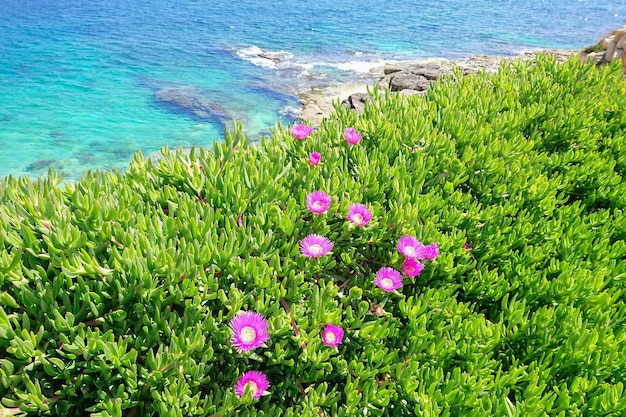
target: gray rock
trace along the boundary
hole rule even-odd
[[[276,63],[280,62],[281,60],[282,59],[278,56],[268,53],[267,53],[262,52],[257,54],[258,57],[272,61]]]
[[[172,107],[177,110],[202,119],[217,119],[221,121],[232,120],[232,117],[226,109],[218,103],[208,100],[199,90],[192,86],[177,86],[173,87],[160,88],[155,94],[155,98],[160,102]]]
[[[394,76],[394,75],[398,73],[396,72],[386,75],[377,81],[381,90],[384,90],[390,88],[390,83]]]
[[[457,68],[463,76],[481,71],[496,72],[503,61],[527,61],[534,62],[538,52],[547,53],[554,56],[558,62],[564,61],[577,52],[572,50],[548,50],[546,51],[529,52],[519,56],[511,57],[476,55],[463,59],[453,61],[442,58],[431,58],[414,61],[392,62],[380,67],[373,68],[371,72],[373,83],[377,83],[381,90],[389,89],[395,93],[408,96],[413,95],[424,95],[433,81],[445,77],[451,77],[456,80]],[[345,87],[331,86],[317,90],[314,97],[309,93],[299,93],[303,107],[300,119],[316,125],[331,114],[334,109],[332,105],[333,101],[340,96],[347,97],[341,104],[352,110],[360,112],[369,98],[367,94],[363,97],[356,89],[363,90],[363,85],[349,85]]]
[[[341,104],[351,110],[356,111],[360,113],[365,109],[365,104],[371,101],[371,96],[366,93],[355,93],[351,95],[346,99]]]
[[[390,88],[393,92],[405,90],[411,90],[422,91],[427,90],[430,86],[430,81],[425,77],[421,75],[414,74],[409,72],[402,71],[393,75],[393,77],[390,81]]]
[[[605,52],[604,57],[604,61],[609,62],[613,60],[615,52],[616,52],[616,42],[612,40],[613,41],[610,41]]]
[[[422,76],[428,80],[433,81],[438,79],[442,77],[448,76],[452,74],[452,66],[429,66],[410,66],[406,71],[416,75]]]
[[[430,87],[431,82],[443,77],[451,76],[453,73],[453,67],[454,63],[445,59],[427,59],[429,60],[401,62],[389,64],[383,68],[383,76],[379,82],[383,88],[390,88],[392,92],[405,90],[424,91]]]
[[[396,73],[404,70],[404,68],[399,66],[393,66],[389,67],[390,66],[383,68],[383,73],[384,75],[388,75]]]
[[[439,72],[448,73],[452,68],[455,62],[442,58],[430,58],[411,61],[404,61],[389,63],[383,67],[383,74],[386,75],[401,71],[408,71],[423,75],[429,72]]]

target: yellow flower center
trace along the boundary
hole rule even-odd
[[[336,341],[336,337],[334,333],[332,332],[327,332],[326,335],[326,339],[328,343],[332,343]]]
[[[383,280],[382,278],[381,284],[382,284],[384,288],[391,288],[393,287],[393,283],[392,279],[388,278],[384,278]]]
[[[248,326],[246,326],[242,328],[240,336],[242,341],[245,343],[250,343],[254,341],[256,337],[256,332],[253,327]]]
[[[414,247],[410,246],[406,246],[404,249],[405,253],[408,257],[414,257],[416,253],[416,251]]]

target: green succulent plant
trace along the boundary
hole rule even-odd
[[[213,149],[195,148],[189,153],[164,149],[157,164],[137,153],[126,172],[91,172],[72,184],[52,173],[39,180],[9,177],[0,182],[0,398],[0,415],[49,416],[433,416],[622,416],[625,412],[626,348],[626,86],[619,64],[598,69],[573,59],[563,64],[541,55],[535,64],[503,64],[497,74],[458,75],[435,83],[423,98],[373,92],[374,98],[361,116],[337,105],[335,113],[305,139],[297,139],[281,124],[258,145],[251,145],[237,123]],[[436,244],[438,257],[418,260],[424,266],[417,276],[402,276],[402,286],[388,292],[374,283],[380,268],[403,270],[404,255],[396,247],[402,236],[411,236],[425,245]],[[257,312],[267,321],[268,341],[243,352],[234,347],[231,321],[242,311]],[[332,248],[317,257],[303,256],[302,240],[313,233],[332,241]],[[238,378],[252,370],[264,373],[270,386],[264,396],[252,384],[237,392]],[[316,213],[307,208],[307,196],[318,189],[332,197],[326,212]],[[346,218],[350,205],[359,203],[371,210],[371,220],[358,225]],[[355,145],[345,141],[348,127],[362,135]],[[312,151],[322,155],[317,165],[308,162]],[[334,328],[331,340],[323,335]]]

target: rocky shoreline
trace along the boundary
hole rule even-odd
[[[396,93],[406,95],[424,94],[431,84],[439,78],[451,75],[456,67],[460,69],[463,75],[484,71],[495,73],[503,61],[525,61],[534,62],[538,54],[550,54],[559,62],[564,62],[574,55],[583,61],[593,60],[597,65],[609,64],[612,60],[620,59],[626,75],[626,26],[610,31],[602,36],[597,44],[581,50],[555,49],[534,51],[511,57],[483,55],[475,55],[463,59],[451,60],[443,58],[430,58],[407,61],[391,61],[384,65],[372,68],[362,82],[337,84],[321,87],[314,87],[309,91],[298,93],[302,106],[298,121],[317,127],[334,112],[334,103],[338,102],[354,111],[362,111],[367,101],[371,98],[368,92],[376,83],[381,90],[388,89]],[[181,91],[171,89],[161,93],[163,97],[157,97],[164,101],[168,101],[202,115],[215,112],[215,108],[195,97],[196,93],[194,90],[190,100],[188,92],[181,98]],[[147,156],[157,162],[159,151]],[[258,55],[262,58],[274,60],[281,58]],[[42,163],[49,163],[46,159]]]
[[[518,56],[509,57],[478,55],[463,59],[451,60],[440,58],[432,58],[410,61],[390,62],[383,66],[374,68],[370,71],[370,76],[361,83],[342,84],[313,89],[299,94],[302,106],[299,116],[300,121],[317,126],[334,111],[333,103],[338,100],[345,106],[357,111],[362,110],[365,102],[369,99],[368,88],[372,88],[377,82],[380,89],[390,88],[392,92],[408,95],[423,94],[427,90],[431,83],[440,77],[452,74],[453,68],[459,68],[464,75],[484,70],[490,72],[496,72],[502,61],[510,61],[515,60],[534,61],[538,53],[546,53],[554,56],[560,63],[575,55],[580,56],[580,52],[576,50],[544,50],[534,52],[528,52]]]

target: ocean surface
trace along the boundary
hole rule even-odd
[[[0,176],[15,175],[42,176],[50,169],[62,171],[67,179],[77,179],[88,169],[124,169],[138,149],[147,155],[166,145],[170,148],[211,144],[221,138],[231,119],[241,120],[248,135],[258,139],[278,123],[293,123],[300,105],[296,94],[309,88],[365,78],[369,69],[385,61],[433,57],[459,58],[475,54],[512,55],[531,50],[550,48],[578,49],[595,43],[603,33],[626,23],[626,1],[587,0],[414,0],[317,0],[312,2],[256,0],[238,2],[230,0],[0,0]]]

